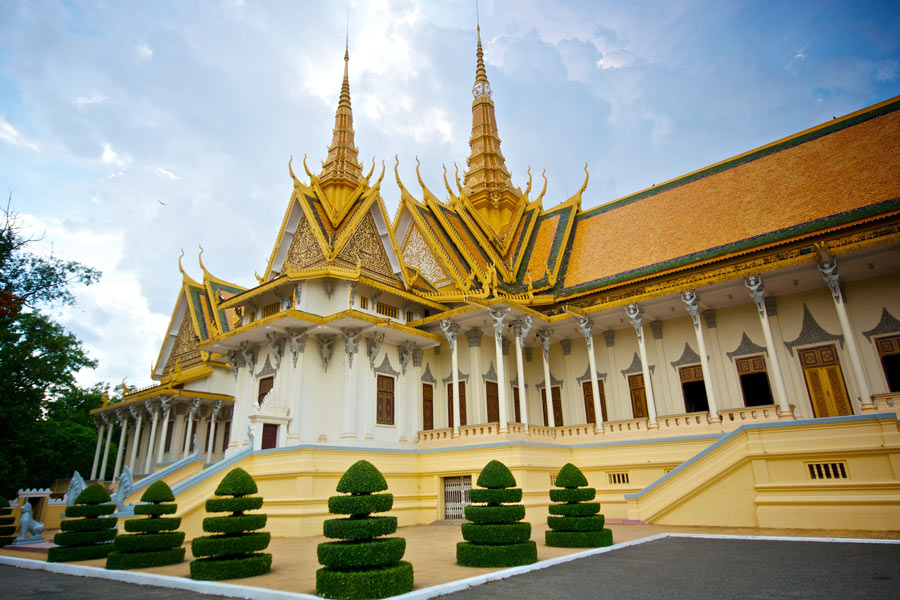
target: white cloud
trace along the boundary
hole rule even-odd
[[[637,60],[637,56],[631,52],[624,50],[611,50],[602,53],[602,57],[597,62],[597,67],[604,70],[611,69],[622,69],[632,66]]]
[[[77,97],[74,102],[75,106],[80,109],[83,109],[89,106],[94,105],[100,105],[104,104],[108,99],[104,96],[99,94],[95,94],[89,97]]]
[[[103,150],[101,156],[101,161],[105,164],[115,166],[121,168],[125,168],[132,161],[126,157],[124,158],[114,151],[109,143],[103,143]]]
[[[141,42],[135,46],[135,51],[137,56],[139,60],[146,61],[150,60],[153,55],[153,49],[150,45],[145,42]]]
[[[174,180],[179,180],[180,178],[171,171],[160,167],[154,168],[154,172],[160,176]]]
[[[10,123],[0,116],[0,139],[12,145],[36,151],[38,151],[38,145],[23,135]]]

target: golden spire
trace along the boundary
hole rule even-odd
[[[361,178],[362,168],[358,160],[358,150],[355,146],[349,84],[348,68],[349,58],[349,37],[345,41],[344,71],[339,103],[336,112],[332,141],[319,178],[319,183],[322,189],[336,185],[352,188],[356,187]]]
[[[519,208],[521,193],[513,187],[501,150],[491,88],[485,70],[480,30],[477,26],[476,77],[472,90],[474,97],[472,105],[472,131],[470,139],[470,154],[467,160],[468,168],[464,175],[464,191],[472,205],[496,236],[503,238],[511,218],[515,218]]]

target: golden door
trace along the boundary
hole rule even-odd
[[[797,351],[799,356],[815,417],[826,417],[848,415],[853,414],[837,355],[837,351],[835,345],[830,345]]]

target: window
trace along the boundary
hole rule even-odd
[[[900,334],[887,337],[879,338],[875,340],[878,352],[882,363],[883,369],[888,386],[889,392],[900,392]]]
[[[423,430],[430,430],[434,429],[434,419],[433,386],[427,383],[423,383]]]
[[[465,381],[458,379],[459,399],[460,426],[467,426],[466,401],[466,392]],[[448,427],[454,427],[453,396],[453,385],[451,381],[447,385],[448,411]]]
[[[279,305],[277,302],[265,306],[262,310],[262,319],[276,314],[279,312]]]
[[[738,373],[744,401],[746,407],[760,406],[773,404],[774,402],[767,374],[765,359],[763,355],[742,358],[736,359],[736,366]]]
[[[267,394],[273,389],[274,383],[274,376],[270,376],[259,379],[258,388],[258,405],[261,406]]]
[[[555,427],[559,427],[564,426],[561,398],[561,389],[558,385],[551,388],[551,396]],[[543,413],[544,425],[545,427],[549,426],[546,397],[545,389],[541,388],[541,401]]]
[[[596,424],[596,419],[593,398],[592,382],[589,380],[582,382],[582,386],[586,417],[586,422]],[[605,401],[605,397],[603,380],[598,380],[598,393],[603,423],[607,421],[607,411]]]
[[[369,300],[367,297],[361,296],[360,299],[360,309],[363,310],[368,310],[369,306]]]
[[[266,449],[275,448],[277,444],[278,424],[264,423],[262,431],[261,449]]]
[[[497,423],[500,421],[499,412],[499,394],[498,385],[496,382],[488,381],[485,384],[486,392],[487,423]]]
[[[398,318],[398,310],[396,307],[380,302],[376,302],[376,313],[386,316],[390,318]]]
[[[393,377],[382,375],[377,375],[377,400],[376,423],[383,425],[394,425],[394,381]]]
[[[514,410],[514,422],[521,423],[521,410],[519,392],[519,388],[514,386],[513,390]]]
[[[701,365],[681,367],[679,370],[680,379],[682,387],[685,409],[685,413],[704,412],[708,412],[708,400]]]

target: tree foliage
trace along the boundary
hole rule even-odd
[[[78,390],[74,375],[82,368],[95,366],[77,338],[42,311],[73,304],[73,285],[90,285],[98,280],[100,272],[79,263],[32,253],[28,246],[39,240],[24,237],[16,215],[7,207],[0,211],[0,440],[0,493],[14,495],[19,487],[49,486],[54,478],[70,476],[75,468],[90,469],[90,461],[85,468],[80,446],[87,441],[89,449],[97,437],[86,411],[99,399],[94,390]],[[60,444],[59,436],[74,436],[70,443]]]

